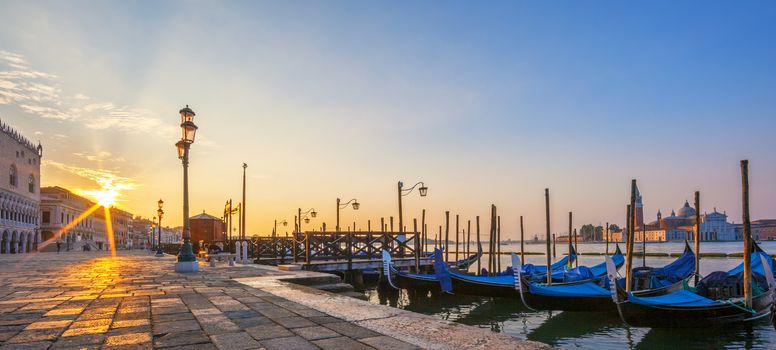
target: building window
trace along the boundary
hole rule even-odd
[[[31,193],[35,193],[35,179],[33,175],[30,175],[28,179],[28,191]]]
[[[18,183],[17,170],[15,166],[16,165],[11,165],[10,169],[9,178],[9,184],[13,187],[19,186],[18,185]]]

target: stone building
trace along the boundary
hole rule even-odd
[[[220,218],[207,214],[203,210],[203,213],[190,218],[190,226],[191,242],[196,243],[202,241],[204,242],[223,241],[225,240],[225,224]]]
[[[128,212],[111,206],[110,210],[110,214],[114,239],[114,243],[117,249],[131,249],[133,246],[133,242],[130,235],[130,229],[132,221],[132,214]]]
[[[91,200],[75,194],[62,187],[54,186],[41,188],[41,227],[42,239],[47,242],[44,251],[56,251],[55,241],[59,240],[63,245],[62,250],[83,250],[85,245],[89,247],[85,249],[106,249],[108,242],[105,232],[105,213]],[[87,211],[91,211],[89,215],[84,216]]]
[[[37,146],[0,120],[0,248],[0,253],[22,253],[34,251],[42,240],[38,230],[40,197],[40,163],[42,155],[42,147],[39,143]]]

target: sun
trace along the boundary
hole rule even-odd
[[[116,202],[116,197],[118,196],[118,192],[113,189],[103,189],[101,190],[94,191],[91,193],[97,200],[98,204],[104,207],[108,207],[113,206]]]

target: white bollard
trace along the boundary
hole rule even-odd
[[[242,262],[245,264],[250,263],[248,256],[248,241],[243,241],[242,244]]]

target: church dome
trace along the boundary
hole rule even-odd
[[[677,216],[682,217],[694,217],[696,214],[696,210],[691,207],[687,201],[685,201],[684,206],[677,212]]]

